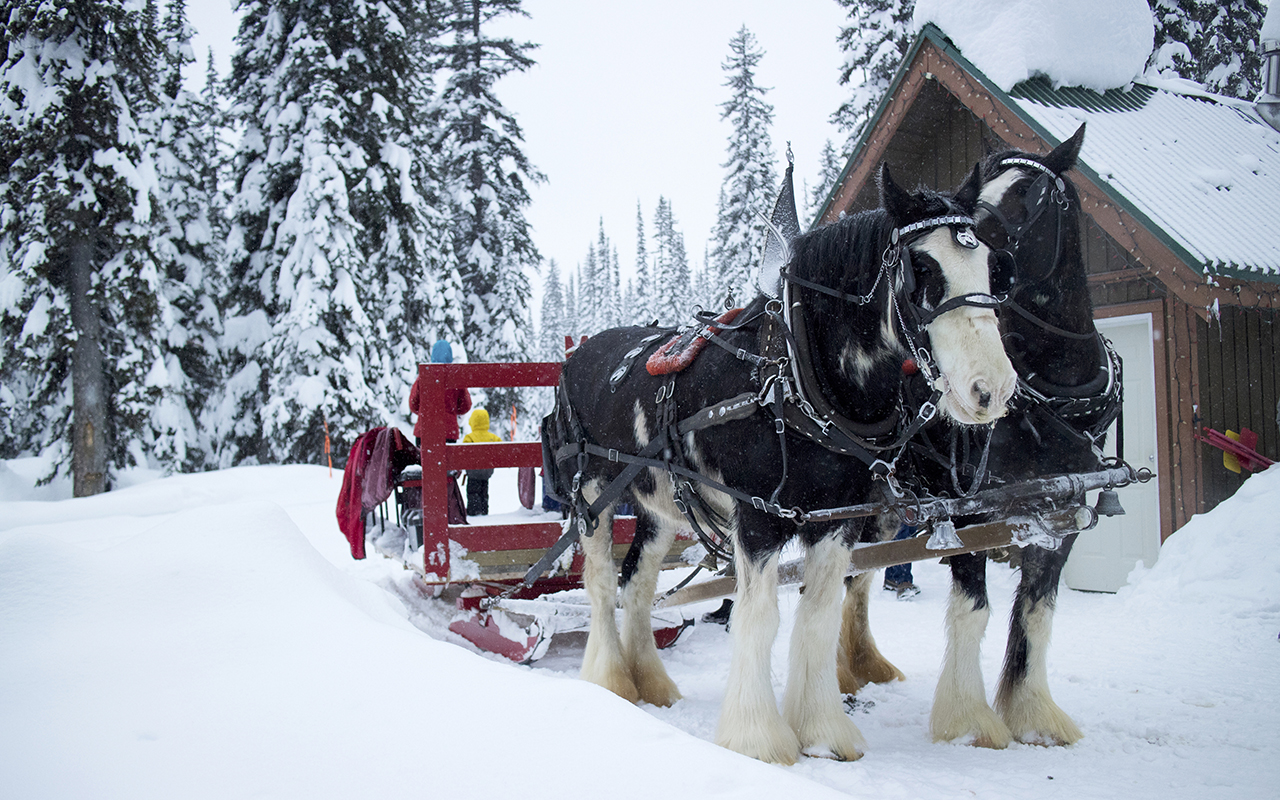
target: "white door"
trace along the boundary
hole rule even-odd
[[[1155,564],[1160,544],[1159,476],[1145,484],[1133,484],[1117,491],[1126,515],[1100,518],[1097,527],[1079,535],[1064,570],[1064,580],[1069,588],[1088,591],[1115,592],[1126,583],[1127,576],[1139,561],[1149,568]],[[1124,426],[1124,458],[1136,468],[1147,467],[1155,472],[1157,447],[1156,430],[1153,332],[1151,314],[1140,314],[1095,321],[1099,331],[1110,340],[1123,361],[1124,402],[1122,419]],[[1113,424],[1107,439],[1106,454],[1115,456],[1117,427]],[[1098,492],[1090,492],[1090,505],[1096,502]]]

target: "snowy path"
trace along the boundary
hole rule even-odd
[[[685,697],[671,709],[636,708],[576,679],[582,639],[561,642],[533,669],[479,653],[444,628],[451,610],[439,603],[416,604],[411,614],[388,588],[405,588],[410,574],[383,558],[352,562],[332,516],[340,477],[315,467],[259,467],[149,481],[100,497],[73,501],[30,489],[28,464],[0,466],[0,765],[0,795],[17,798],[386,797],[498,792],[559,799],[592,796],[602,784],[619,797],[832,796],[955,798],[1274,798],[1280,781],[1280,518],[1280,468],[1251,479],[1236,497],[1167,542],[1159,563],[1116,596],[1062,591],[1050,662],[1050,683],[1058,702],[1080,725],[1086,738],[1068,749],[1016,745],[1002,752],[930,743],[926,725],[941,653],[947,570],[930,562],[914,568],[924,593],[908,603],[876,591],[871,614],[880,648],[907,674],[907,682],[865,688],[855,715],[871,749],[855,764],[808,759],[789,769],[759,764],[711,745],[731,642],[721,627],[699,623],[663,658]],[[997,675],[1015,573],[991,567],[993,614],[982,661],[989,688]],[[783,629],[775,646],[775,682],[780,695],[796,590],[783,590]],[[515,493],[499,473],[492,486],[495,510]],[[687,607],[695,618],[718,603]]]

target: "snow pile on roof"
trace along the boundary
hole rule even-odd
[[[1265,17],[1260,33],[1260,40],[1280,40],[1280,7],[1280,3],[1272,2]]]
[[[912,25],[917,32],[931,22],[941,29],[970,62],[1005,92],[1027,78],[1043,74],[1057,86],[1079,86],[1101,91],[1125,86],[1143,72],[1154,43],[1154,21],[1146,0],[1077,0],[1068,4],[1055,0],[917,0]]]

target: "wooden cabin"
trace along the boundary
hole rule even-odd
[[[1045,153],[1071,135],[1083,121],[1088,124],[1079,167],[1069,175],[1082,198],[1089,279],[1097,324],[1125,357],[1125,456],[1135,467],[1150,466],[1159,476],[1152,484],[1120,491],[1129,515],[1102,521],[1098,558],[1112,560],[1108,579],[1072,577],[1072,565],[1091,559],[1083,535],[1068,567],[1066,581],[1077,588],[1116,588],[1137,559],[1153,564],[1161,542],[1195,514],[1205,512],[1233,493],[1247,476],[1225,468],[1222,452],[1196,440],[1200,428],[1257,432],[1259,453],[1280,460],[1280,136],[1249,103],[1174,87],[1138,84],[1104,93],[1053,85],[1037,77],[1003,91],[972,65],[938,28],[929,24],[915,40],[877,112],[857,142],[844,172],[817,217],[817,224],[878,205],[875,177],[880,162],[887,161],[900,185],[954,188],[986,152],[1012,147]],[[1125,529],[1124,538],[1105,534],[1107,525]]]

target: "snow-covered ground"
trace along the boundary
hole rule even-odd
[[[942,650],[942,619],[948,579],[945,568],[927,562],[914,569],[923,594],[907,603],[877,591],[871,612],[878,642],[907,676],[906,682],[866,688],[853,714],[870,744],[868,755],[853,764],[811,759],[789,768],[764,765],[712,745],[731,641],[722,627],[698,623],[664,658],[685,698],[670,709],[636,707],[576,678],[581,640],[561,642],[535,667],[521,667],[479,652],[444,628],[450,610],[437,600],[403,604],[400,596],[415,597],[409,572],[380,557],[353,562],[333,516],[341,475],[318,467],[252,467],[177,477],[129,476],[127,488],[92,498],[70,500],[65,485],[31,489],[39,464],[0,461],[0,798],[380,798],[514,795],[533,798],[648,797],[1103,798],[1275,798],[1280,771],[1280,466],[1250,479],[1234,498],[1173,536],[1154,569],[1137,571],[1117,596],[1062,591],[1050,662],[1051,688],[1086,736],[1067,749],[1016,745],[1002,752],[930,743],[926,722]],[[992,566],[993,620],[983,653],[989,687],[998,669],[1014,572]],[[795,588],[783,590],[783,624],[773,668],[780,694]],[[515,508],[514,477],[499,472],[492,485],[495,511]],[[685,609],[694,618],[717,604],[713,602]]]

